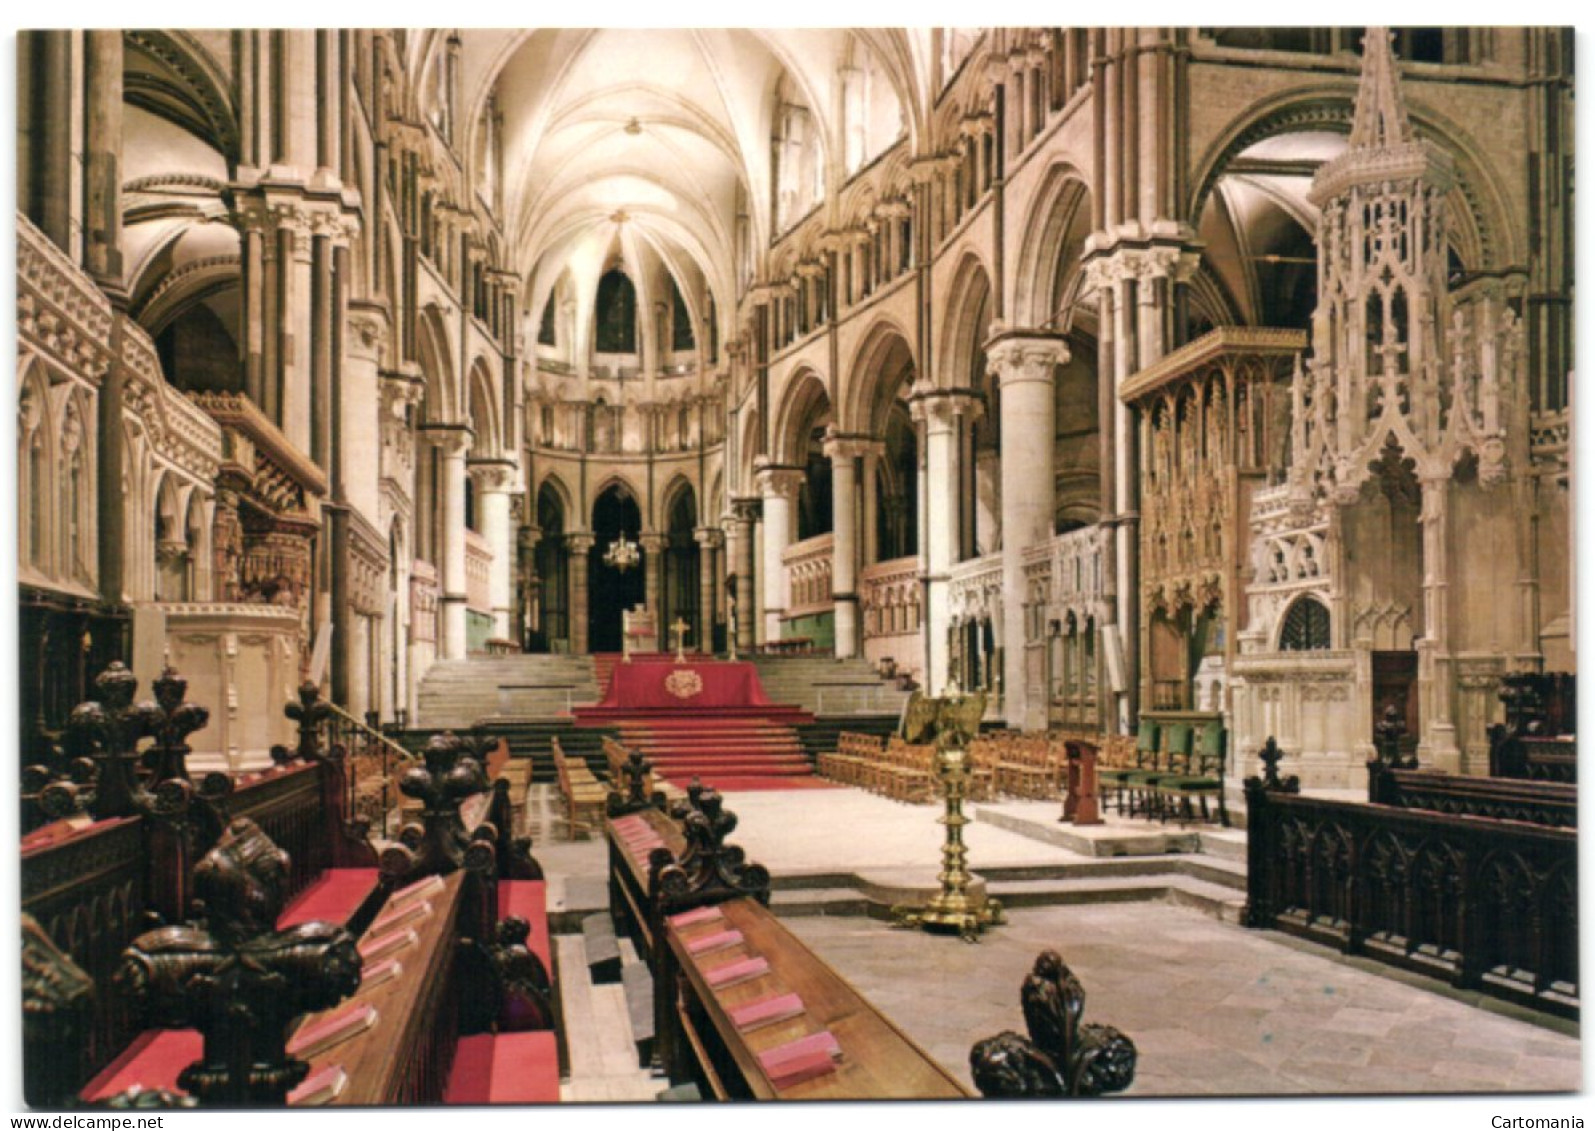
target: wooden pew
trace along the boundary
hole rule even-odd
[[[610,915],[617,935],[623,934],[631,939],[640,957],[651,964],[656,953],[659,926],[649,891],[650,875],[647,852],[638,854],[621,831],[629,826],[607,818],[604,823],[609,859],[608,878]],[[631,815],[650,829],[672,856],[680,857],[685,849],[685,841],[678,823],[656,808]]]
[[[597,827],[603,813],[609,787],[596,779],[581,760],[572,760],[567,757],[557,737],[551,739],[551,747],[556,767],[558,786],[564,803],[567,826],[573,839],[579,834],[584,838]]]
[[[748,897],[717,904],[721,918],[687,927],[665,924],[664,942],[671,951],[676,978],[674,986],[656,988],[656,995],[670,999],[669,1021],[679,1036],[667,1044],[674,1056],[666,1066],[672,1080],[695,1079],[705,1096],[720,1099],[845,1100],[963,1098],[972,1094],[792,934],[764,905]],[[833,1035],[842,1052],[833,1072],[780,1088],[759,1057],[806,1035],[827,1031]],[[798,993],[805,1011],[801,1015],[748,1032],[738,1031],[728,1011],[776,993]],[[752,980],[722,989],[711,988],[705,972],[721,964],[754,957],[765,959],[769,971]],[[693,940],[730,929],[741,933],[742,942],[704,954],[692,953]]]
[[[1437,771],[1394,768],[1380,761],[1369,761],[1369,802],[1393,807],[1524,822],[1558,828],[1577,828],[1578,798],[1576,785],[1564,782],[1449,774]]]
[[[332,1106],[408,1105],[442,1100],[458,1040],[456,966],[455,955],[466,872],[461,871],[444,878],[442,889],[426,899],[433,909],[426,919],[408,924],[417,941],[392,954],[402,967],[399,975],[369,990],[364,989],[352,1000],[375,1008],[378,1018],[373,1026],[310,1060],[311,1076],[331,1066],[341,1067],[348,1078],[347,1087],[330,1102]],[[305,1017],[298,1032],[314,1026],[324,1015]]]
[[[1282,755],[1271,738],[1262,751],[1264,775],[1246,779],[1248,838],[1248,902],[1243,921],[1247,926],[1279,929],[1447,980],[1461,989],[1482,991],[1567,1017],[1578,1013],[1577,830],[1493,818],[1300,796],[1294,779],[1281,779],[1277,767]]]
[[[149,912],[175,923],[188,914],[187,873],[197,857],[192,835],[149,815],[94,822],[51,839],[36,838],[22,848],[22,908],[97,985],[86,1031],[72,1063],[38,1064],[30,1057],[26,1072],[49,1076],[49,1088],[71,1096],[124,1049],[140,1030],[112,979],[123,951],[146,926]],[[341,763],[331,759],[293,763],[243,777],[223,804],[230,816],[252,818],[292,857],[289,896],[303,895],[329,868],[346,868],[367,872],[377,864],[374,848],[350,828],[345,818],[346,787]],[[377,900],[369,891],[358,908],[373,914]]]

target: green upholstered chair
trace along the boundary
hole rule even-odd
[[[1099,792],[1103,809],[1107,809],[1109,792],[1114,793],[1114,806],[1118,812],[1125,813],[1126,788],[1130,777],[1136,774],[1150,771],[1156,767],[1159,726],[1155,721],[1143,719],[1139,722],[1135,750],[1135,765],[1130,767],[1105,767],[1098,770]]]
[[[1223,788],[1227,733],[1219,722],[1206,723],[1197,734],[1188,772],[1170,776],[1160,780],[1152,787],[1161,802],[1159,809],[1165,816],[1171,808],[1177,810],[1182,824],[1194,816],[1192,800],[1199,800],[1202,820],[1209,819],[1207,798],[1217,797],[1217,814],[1222,824],[1227,827],[1229,823]]]
[[[1154,803],[1157,799],[1156,787],[1159,782],[1172,776],[1189,772],[1193,734],[1191,726],[1185,723],[1172,723],[1161,727],[1160,741],[1151,767],[1134,770],[1123,784],[1130,796],[1130,813],[1134,813],[1138,807],[1145,816],[1158,816]]]

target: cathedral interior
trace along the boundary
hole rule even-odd
[[[1573,30],[1535,27],[24,30],[17,47],[17,535],[25,1102],[35,1107],[506,1104],[675,1100],[1574,1092],[1581,1087],[1572,572]]]

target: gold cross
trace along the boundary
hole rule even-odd
[[[678,615],[670,630],[675,639],[676,649],[676,659],[678,663],[685,663],[683,643],[685,635],[689,628],[686,622]]]

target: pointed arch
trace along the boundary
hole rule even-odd
[[[429,304],[421,310],[418,325],[417,354],[425,387],[421,418],[428,424],[455,424],[463,422],[457,381],[455,377],[453,359],[455,355],[446,319],[437,304]]]
[[[878,318],[863,335],[847,369],[846,395],[840,417],[840,427],[851,433],[881,436],[886,413],[904,381],[913,382],[919,370],[912,345],[913,338],[896,320],[884,315]]]
[[[1080,272],[1079,255],[1084,237],[1091,229],[1091,201],[1088,181],[1078,168],[1066,160],[1058,160],[1048,169],[1020,230],[1032,235],[1022,243],[1013,288],[1012,316],[1014,325],[1025,327],[1051,327],[1059,325],[1074,278]]]
[[[982,258],[971,249],[959,263],[948,291],[948,299],[943,319],[944,329],[939,354],[941,374],[937,383],[944,388],[978,388],[985,373],[983,345],[990,331],[992,287],[990,274]]]
[[[805,367],[792,375],[788,381],[776,414],[771,456],[778,464],[799,465],[806,459],[807,430],[817,418],[833,413],[831,399],[823,380],[815,370]]]

